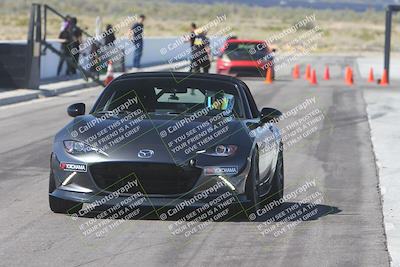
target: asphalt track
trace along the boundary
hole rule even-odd
[[[287,230],[263,235],[260,230],[267,219],[276,215],[277,210],[251,221],[244,216],[210,224],[204,229],[188,237],[172,234],[168,227],[174,221],[163,221],[151,218],[125,221],[117,230],[106,237],[87,243],[77,225],[91,218],[79,218],[74,222],[69,216],[52,213],[48,207],[48,188],[49,156],[54,134],[71,119],[66,114],[66,106],[76,102],[93,103],[101,89],[96,88],[45,99],[0,108],[0,260],[0,266],[113,266],[127,264],[135,266],[389,266],[389,261],[382,221],[381,202],[377,186],[378,180],[372,148],[364,98],[360,86],[346,87],[337,74],[354,61],[350,58],[331,58],[314,58],[314,66],[322,68],[325,63],[331,64],[333,81],[319,81],[319,86],[313,87],[303,80],[294,81],[288,76],[281,76],[273,85],[267,85],[259,78],[248,78],[244,79],[251,89],[259,107],[267,106],[289,111],[307,99],[315,97],[315,103],[281,123],[283,128],[316,108],[323,113],[323,120],[317,123],[318,130],[292,144],[285,150],[285,192],[289,193],[315,179],[316,185],[311,190],[319,193],[323,200],[316,207],[317,213],[310,218],[283,222],[278,220],[270,224]],[[310,195],[311,191],[301,192],[279,209],[289,208]]]

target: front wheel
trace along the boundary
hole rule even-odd
[[[270,192],[267,196],[268,201],[279,201],[282,197],[283,199],[284,189],[284,170],[283,153],[282,149],[280,149],[276,166],[275,172],[274,174]]]
[[[257,184],[258,185],[259,170],[258,166],[259,162],[258,153],[257,151],[254,151],[252,156],[251,163],[251,167],[246,183],[246,194],[249,201],[249,208],[251,212],[256,212],[259,208],[260,201]]]

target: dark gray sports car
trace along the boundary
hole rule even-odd
[[[236,203],[253,210],[258,208],[263,201],[276,200],[282,198],[284,181],[282,144],[279,129],[274,125],[281,113],[271,108],[258,109],[247,85],[242,81],[232,77],[211,74],[161,73],[124,74],[116,79],[105,88],[89,113],[85,116],[85,104],[77,103],[68,107],[68,114],[75,118],[55,135],[51,163],[49,190],[50,210],[59,213],[79,212],[83,203],[91,203],[95,206],[122,206],[131,204],[132,196],[141,196],[145,198],[139,206],[164,207],[186,203],[182,206],[202,206],[207,201],[202,197],[206,193],[208,201],[227,192],[234,194]]]

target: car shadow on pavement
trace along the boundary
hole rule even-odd
[[[335,214],[341,212],[339,208],[332,206],[327,205],[310,203],[288,202],[284,202],[279,206],[272,209],[268,209],[267,206],[259,208],[257,212],[252,212],[246,211],[247,215],[243,212],[232,218],[232,221],[243,221],[266,222],[283,222],[306,221],[312,221],[331,214]]]
[[[208,209],[201,212],[196,211],[196,208],[187,208],[173,215],[165,216],[172,207],[155,208],[145,207],[140,207],[140,213],[127,219],[125,216],[117,216],[112,219],[142,220],[154,220],[177,221],[200,221],[198,222],[209,220],[213,222],[282,222],[305,221],[312,221],[331,214],[335,214],[341,212],[339,208],[327,205],[310,203],[289,202],[285,202],[278,206],[270,209],[267,206],[261,207],[255,213],[252,209],[237,205],[232,205],[207,214]],[[79,217],[85,218],[110,219],[111,216],[102,216],[104,209],[95,209]],[[227,211],[226,213],[222,213],[222,211]],[[207,215],[208,216],[200,217],[203,215]]]

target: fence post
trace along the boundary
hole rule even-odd
[[[384,68],[385,70],[386,68],[388,81],[390,80],[389,77],[390,69],[389,71],[390,65],[390,60],[391,40],[391,34],[392,14],[392,10],[390,6],[388,6],[386,10],[386,16],[385,35],[385,39],[384,58]]]
[[[41,4],[32,4],[31,9],[31,13],[30,18],[28,35],[27,44],[27,59],[26,82],[27,88],[34,89],[39,89],[40,81],[40,67],[41,45]]]

